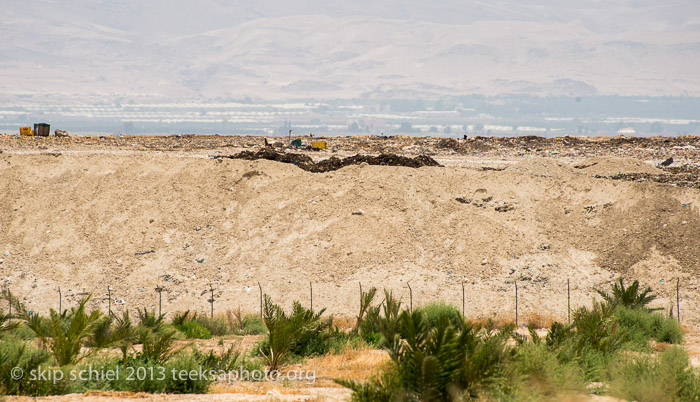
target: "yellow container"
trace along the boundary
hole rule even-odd
[[[311,141],[311,145],[312,147],[321,149],[325,149],[327,148],[327,144],[326,141]]]
[[[26,127],[20,127],[20,135],[27,136],[31,136],[35,133],[32,132],[34,131],[30,129],[32,128],[28,126]]]

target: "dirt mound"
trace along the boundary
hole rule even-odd
[[[639,160],[628,158],[600,157],[594,157],[575,164],[573,167],[584,173],[594,176],[613,176],[619,174],[641,173],[650,174],[661,174],[663,171],[649,164]]]
[[[406,301],[409,297],[407,281],[412,285],[414,306],[441,300],[462,308],[462,283],[466,288],[466,314],[471,317],[513,314],[513,280],[518,280],[521,314],[538,313],[566,320],[566,282],[570,278],[572,307],[589,304],[596,288],[606,288],[612,280],[634,268],[654,273],[637,278],[662,294],[654,306],[666,307],[675,288],[667,288],[671,277],[681,276],[681,304],[688,322],[700,322],[700,301],[694,296],[700,285],[700,209],[700,191],[681,187],[595,178],[581,173],[552,177],[551,169],[567,170],[555,161],[524,160],[524,171],[480,171],[475,169],[426,167],[419,169],[389,166],[350,167],[316,175],[293,166],[310,164],[309,160],[287,155],[288,164],[261,159],[211,159],[154,152],[131,153],[18,154],[11,151],[0,154],[0,269],[4,281],[30,308],[43,313],[58,306],[58,286],[63,291],[63,306],[72,306],[82,296],[93,293],[92,306],[107,310],[106,287],[112,285],[113,311],[158,306],[157,286],[163,287],[163,311],[208,311],[209,283],[215,288],[215,313],[239,306],[246,312],[259,309],[258,283],[275,302],[288,307],[293,300],[309,302],[309,282],[313,283],[314,307],[349,316],[357,314],[359,286],[387,288]],[[354,156],[351,162],[390,162],[391,157]],[[533,164],[548,168],[535,175]],[[348,163],[335,157],[333,164]]]
[[[392,166],[401,166],[415,168],[427,166],[442,166],[431,157],[422,155],[413,158],[392,154],[381,154],[377,156],[365,155],[356,155],[344,158],[332,157],[315,163],[308,155],[292,153],[279,152],[269,148],[264,148],[256,152],[245,151],[232,155],[213,155],[212,158],[220,159],[221,158],[233,159],[256,160],[261,159],[293,164],[302,169],[314,173],[322,173],[337,170],[347,166],[365,163],[369,165]]]
[[[532,175],[544,177],[559,177],[569,175],[573,173],[573,170],[566,164],[553,159],[541,158],[527,158],[506,168],[507,171],[525,173]]]
[[[489,144],[489,139],[484,137],[469,137],[465,140],[460,140],[449,138],[440,138],[435,145],[435,148],[441,150],[448,150],[460,154],[475,153],[486,152],[496,149],[493,145]]]
[[[651,250],[655,250],[664,256],[673,255],[675,260],[683,267],[700,267],[700,247],[688,247],[687,241],[698,241],[700,234],[700,217],[690,204],[683,204],[673,197],[658,194],[654,197],[641,199],[628,206],[614,208],[614,204],[608,207],[599,205],[587,214],[594,220],[597,213],[600,221],[595,230],[600,236],[592,236],[592,240],[598,242],[599,254],[598,262],[609,269],[623,272],[646,258]]]

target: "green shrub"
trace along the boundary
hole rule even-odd
[[[690,367],[687,354],[682,348],[676,347],[667,350],[660,354],[655,359],[647,356],[637,357],[628,357],[617,362],[611,366],[609,391],[611,395],[630,400],[645,402],[700,401],[700,378],[696,369]]]
[[[604,303],[597,303],[592,308],[582,307],[574,312],[572,324],[567,326],[557,322],[553,323],[547,334],[545,344],[549,351],[553,353],[561,364],[575,363],[580,367],[587,381],[603,381],[606,367],[628,343],[629,337],[627,332],[615,321],[614,312],[614,307]]]
[[[360,336],[363,342],[371,347],[377,348],[381,347],[382,343],[382,337],[380,333],[376,332],[369,332],[371,333],[366,333]]]
[[[156,330],[160,329],[165,322],[165,314],[159,315],[154,311],[150,311],[145,307],[142,309],[136,309],[139,317],[139,326],[151,329],[152,330]]]
[[[233,332],[230,327],[228,323],[223,319],[218,317],[211,318],[204,316],[199,315],[195,320],[198,324],[205,328],[214,336],[220,336],[231,335]]]
[[[39,381],[32,378],[32,370],[45,370],[49,369],[53,362],[47,352],[29,345],[28,343],[22,342],[3,341],[0,345],[0,394],[17,395],[40,396],[59,394],[65,393],[67,389],[67,382],[64,380],[56,381]],[[23,374],[22,378],[17,380],[12,377],[12,369],[17,367],[22,370]],[[51,367],[51,370],[57,370],[57,368]]]
[[[115,358],[111,357],[99,357],[84,361],[75,370],[85,371],[89,369],[96,369],[100,374],[111,373],[118,373],[118,377],[114,378],[106,377],[92,377],[85,380],[78,380],[70,383],[70,393],[81,393],[90,390],[115,391],[150,392],[163,392],[165,378],[164,367],[158,363],[139,355],[129,357],[125,365]]]
[[[263,320],[259,315],[255,314],[247,314],[242,317],[241,326],[236,329],[236,335],[260,335],[266,333],[267,329]]]
[[[376,345],[377,346],[381,346],[381,334],[379,331],[379,322],[381,318],[381,306],[370,306],[367,310],[362,321],[359,322],[358,331],[361,336],[367,343]]]
[[[0,311],[0,335],[9,331],[16,329],[21,323],[15,319],[21,315],[22,311],[21,307],[23,307],[17,298],[11,293],[10,289],[6,288],[0,292],[0,300],[7,300],[10,306],[15,306],[15,313],[18,311],[17,307],[20,307],[20,314],[15,314],[5,313],[4,311]]]
[[[393,339],[400,334],[402,330],[398,318],[401,308],[401,300],[394,297],[392,292],[384,292],[384,299],[379,306],[369,306],[377,289],[373,288],[368,293],[364,295],[363,308],[358,316],[358,331],[366,343],[377,347],[381,346],[383,337],[387,339]],[[438,321],[443,318],[448,320],[449,323],[455,326],[459,326],[463,320],[460,312],[453,306],[440,302],[432,302],[416,309],[415,311],[420,314],[424,314],[428,326],[432,327],[436,326]]]
[[[17,340],[31,340],[36,338],[36,334],[27,326],[25,322],[20,322],[18,326],[2,335],[1,339],[7,339],[8,337]],[[48,326],[49,318],[45,317],[40,318],[45,321],[44,326]]]
[[[573,337],[572,327],[570,326],[564,325],[558,322],[553,322],[546,336],[546,343],[548,347],[553,348],[563,345],[565,342]]]
[[[59,312],[51,309],[49,317],[43,317],[37,314],[29,315],[23,305],[17,303],[16,307],[20,315],[25,321],[24,325],[14,330],[21,336],[26,336],[27,330],[32,332],[52,354],[58,365],[62,366],[75,364],[101,349],[115,346],[121,349],[126,356],[126,350],[133,342],[135,334],[127,313],[121,318],[103,316],[98,310],[87,313],[86,306],[91,297],[89,296],[80,301],[77,307]]]
[[[173,316],[171,323],[174,327],[177,327],[183,324],[196,318],[196,313],[192,314],[191,314],[190,310],[188,310],[184,312],[176,312]]]
[[[161,363],[165,362],[176,352],[174,343],[176,339],[176,330],[172,328],[163,328],[157,331],[154,331],[148,328],[140,328],[139,333],[139,340],[142,346],[142,350],[139,356],[142,356],[151,361]]]
[[[264,321],[268,331],[268,336],[258,345],[258,352],[265,360],[271,370],[277,370],[294,355],[301,356],[319,351],[323,347],[320,343],[325,336],[324,332],[330,330],[332,323],[332,318],[324,320],[320,318],[325,309],[315,312],[302,306],[298,301],[294,302],[291,314],[287,315],[281,307],[272,303],[270,297],[265,294],[264,305]]]
[[[14,330],[20,325],[19,321],[14,320],[15,316],[8,314],[3,313],[5,312],[0,311],[0,335]]]
[[[619,358],[622,352],[617,352],[607,353],[588,347],[569,348],[560,351],[559,356],[564,357],[563,361],[567,362],[576,361],[583,371],[587,381],[596,382],[601,382],[606,380],[605,374],[607,368],[611,362]]]
[[[115,316],[105,317],[98,321],[85,345],[92,348],[116,347],[121,351],[123,363],[127,360],[128,351],[137,339],[137,333],[136,328],[132,326],[128,311],[125,311],[120,319]]]
[[[191,393],[202,394],[207,393],[209,387],[215,378],[202,379],[197,377],[191,378],[186,375],[184,378],[179,376],[172,376],[173,369],[180,373],[185,372],[198,371],[201,366],[197,359],[191,354],[179,354],[169,361],[166,365],[166,372],[169,373],[165,386],[162,392],[186,394]],[[210,367],[204,367],[205,370]]]
[[[217,370],[231,371],[238,368],[238,365],[243,362],[245,355],[232,346],[225,350],[224,350],[219,354],[215,354],[213,350],[210,350],[208,354],[203,353],[193,347],[192,353],[195,358],[202,366]]]
[[[212,331],[204,324],[210,325],[212,321],[204,317],[198,317],[196,313],[192,314],[188,309],[188,311],[176,313],[171,321],[171,325],[184,335],[185,338],[190,339],[210,339],[212,335]]]
[[[103,317],[99,311],[86,312],[86,305],[90,298],[89,296],[79,302],[78,306],[69,311],[65,310],[60,314],[51,308],[48,322],[37,314],[30,316],[26,324],[35,334],[43,344],[47,345],[59,365],[66,365],[75,364],[85,357],[104,347],[108,346],[118,340],[115,336],[107,340],[103,338],[103,342],[95,343],[96,330],[102,320],[111,320]],[[84,346],[89,346],[92,341],[93,347],[84,350]]]
[[[101,360],[97,359],[82,364],[77,370],[86,370],[91,366],[100,372],[119,372],[119,378],[95,378],[84,381],[78,381],[71,384],[70,392],[84,392],[88,390],[104,390],[157,393],[176,393],[180,394],[193,393],[201,394],[207,392],[211,383],[215,380],[214,376],[199,377],[200,366],[204,372],[211,368],[201,365],[195,355],[188,353],[182,353],[175,356],[164,364],[159,363],[144,356],[140,356],[129,359],[126,366],[122,367],[118,359],[110,358]],[[196,376],[191,377],[183,372],[194,371],[198,372]]]
[[[603,303],[595,303],[592,308],[582,307],[575,311],[573,315],[572,325],[576,330],[576,338],[578,342],[577,346],[579,350],[590,349],[603,353],[612,353],[620,349],[628,340],[628,333],[615,321],[615,307],[611,305]]]
[[[319,356],[329,354],[336,354],[340,353],[349,347],[358,347],[361,342],[361,338],[355,334],[349,334],[342,331],[337,328],[331,328],[329,321],[324,328],[313,336],[306,339],[296,344],[292,349],[292,353],[296,356],[302,357],[315,356]]]
[[[381,345],[385,341],[394,342],[400,334],[401,329],[398,317],[401,309],[401,301],[393,296],[393,292],[384,291],[385,296],[381,305],[368,307],[365,315],[359,326],[359,332],[363,339],[370,344]]]
[[[632,309],[620,307],[615,310],[615,319],[629,334],[631,340],[640,345],[646,346],[650,338],[658,342],[678,344],[683,341],[683,333],[682,329],[676,320],[670,317],[666,317],[659,313],[643,309]]]
[[[217,371],[222,370],[226,372],[235,371],[242,369],[252,372],[254,370],[263,370],[262,360],[256,358],[252,358],[247,354],[242,352],[232,345],[229,349],[224,349],[218,354],[211,350],[207,353],[203,353],[195,348],[191,352],[195,359],[204,367]]]
[[[320,318],[325,309],[315,312],[306,308],[295,302],[291,316],[293,320],[296,316],[301,316],[301,321],[306,323],[291,348],[291,353],[297,356],[303,357],[327,354],[331,349],[331,344],[338,338],[341,342],[347,337],[344,333],[333,327],[332,322],[332,316],[325,319]]]
[[[195,321],[188,321],[176,327],[186,338],[191,339],[211,339],[212,334],[209,330]]]
[[[513,364],[514,370],[524,376],[523,380],[519,385],[517,393],[519,394],[518,400],[539,400],[556,397],[564,393],[579,393],[585,391],[585,373],[575,360],[568,361],[560,361],[556,353],[553,353],[543,342],[531,343],[522,344],[516,349]]]
[[[353,390],[352,400],[359,401],[428,400],[462,400],[478,397],[479,391],[489,388],[506,390],[512,382],[506,366],[510,355],[506,342],[512,331],[512,327],[497,333],[490,333],[464,323],[455,328],[446,318],[440,319],[434,327],[429,326],[424,314],[416,311],[412,313],[404,311],[399,314],[398,322],[403,331],[395,333],[394,340],[390,339],[393,323],[388,326],[380,322],[379,326],[387,330],[383,335],[383,343],[391,358],[393,364],[378,376],[363,384],[350,380],[336,380],[336,382]]]
[[[619,278],[619,282],[613,285],[611,293],[599,290],[597,292],[604,300],[608,304],[614,307],[618,307],[619,306],[634,309],[648,309],[647,305],[657,298],[652,292],[652,288],[648,287],[641,292],[639,288],[639,281],[635,280],[630,286],[625,287],[623,278]]]
[[[438,321],[444,317],[451,324],[458,327],[462,319],[461,313],[453,306],[442,302],[432,302],[420,307],[416,310],[426,315],[427,324],[431,327],[435,327]]]
[[[366,315],[370,309],[375,296],[377,291],[376,287],[371,287],[369,291],[365,292],[361,290],[361,302],[359,314],[356,318],[356,322],[355,327],[353,330],[354,332],[358,332],[364,320]]]
[[[581,308],[574,313],[573,322],[571,326],[554,323],[548,333],[546,340],[547,347],[556,353],[559,361],[566,363],[575,361],[583,371],[588,381],[601,381],[605,379],[605,373],[609,364],[617,359],[623,350],[650,351],[649,340],[654,339],[658,341],[677,343],[682,340],[682,331],[677,322],[653,311],[641,308],[631,309],[606,303],[597,303],[591,308]]]

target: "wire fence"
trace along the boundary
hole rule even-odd
[[[520,321],[523,316],[523,311],[522,302],[528,300],[528,294],[523,294],[522,280],[520,286],[518,280],[513,280],[510,287],[511,293],[510,297],[507,296],[507,287],[498,289],[499,290],[506,290],[505,300],[501,297],[499,298],[501,302],[499,311],[506,316],[510,315],[516,324],[521,325]],[[567,322],[571,324],[572,309],[571,282],[568,278],[565,283],[562,283],[558,292],[554,292],[546,297],[551,301],[558,297],[565,301],[565,312],[559,311],[557,315],[561,317],[566,317]],[[461,299],[461,306],[455,305],[457,303],[447,303],[456,308],[461,307],[462,316],[468,317],[468,303],[467,296],[470,290],[463,280],[459,285],[454,287],[454,289],[442,289],[441,295],[454,291],[455,294],[447,298],[452,300]],[[681,295],[680,278],[675,278],[675,284],[674,295],[666,294],[667,298],[671,300],[667,313],[677,319],[680,324],[681,320]],[[204,301],[209,304],[208,308],[210,317],[214,317],[217,306],[222,305],[229,309],[230,305],[229,302],[223,302],[218,298],[215,295],[217,289],[213,283],[209,283],[201,295],[205,295],[208,297]],[[163,292],[167,294],[168,289],[161,285],[157,285],[154,289],[155,294],[154,301],[157,300],[151,308],[157,309],[159,315],[163,315]],[[118,300],[114,294],[114,290],[112,286],[107,286],[105,296],[101,301],[106,303],[106,313],[110,315],[115,315],[112,304]],[[414,290],[410,283],[406,281],[404,291],[408,294],[408,309],[413,312],[414,302]],[[263,286],[258,280],[257,285],[259,290],[256,301],[259,306],[259,315],[263,316],[264,292]],[[356,296],[348,295],[343,295],[349,300],[351,305],[356,304],[351,300],[356,298],[359,305],[363,292],[363,283],[359,281]],[[314,310],[314,281],[308,281],[309,293],[308,304],[310,309]],[[59,312],[64,312],[63,293],[60,287],[58,287],[56,304]],[[479,311],[469,311],[471,314],[483,316],[492,313],[496,315],[495,311],[487,311],[483,308],[478,308]],[[12,315],[12,305],[11,300],[6,300],[8,305],[8,314]],[[444,302],[444,299],[437,300],[433,299],[421,300],[426,303],[439,301]],[[275,281],[268,284],[270,289],[274,290],[276,286]],[[7,287],[4,293],[12,298],[12,294]],[[253,304],[248,296],[246,302],[249,306]],[[482,299],[488,297],[482,294],[476,296]],[[546,310],[541,304],[538,309],[538,311]],[[535,314],[537,311],[525,311],[529,314]],[[385,290],[393,292],[400,290],[394,289],[387,289]],[[512,310],[508,313],[508,304]],[[225,290],[222,288],[218,290],[222,293]],[[673,296],[675,296],[675,303],[673,303]],[[511,302],[506,302],[509,298]],[[304,303],[304,299],[299,301]],[[367,283],[364,288],[367,289]],[[179,303],[176,307],[180,307]]]

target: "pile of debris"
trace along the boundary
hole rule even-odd
[[[395,154],[413,157],[421,155],[428,155],[434,158],[459,155],[495,158],[530,157],[575,158],[610,157],[632,158],[654,165],[660,162],[674,160],[669,166],[688,165],[700,167],[700,136],[666,137],[538,137],[534,136],[518,137],[470,137],[466,138],[426,137],[398,135],[394,136],[300,137],[281,137],[267,138],[267,146],[281,152],[285,149],[300,153],[336,153],[341,157],[359,154]],[[49,147],[59,147],[63,150],[114,149],[124,149],[186,152],[207,150],[230,153],[246,150],[255,151],[266,146],[262,137],[256,136],[179,134],[164,136],[129,135],[85,136],[81,135],[62,138],[65,133],[57,132],[57,136],[0,135],[0,149],[45,149]],[[31,133],[31,127],[26,127],[26,133]]]
[[[256,152],[248,151],[243,151],[237,154],[231,155],[211,155],[210,157],[216,159],[234,159],[255,160],[262,159],[293,164],[304,170],[315,173],[320,173],[337,170],[343,167],[351,165],[358,165],[364,163],[371,165],[394,166],[400,166],[416,168],[427,166],[433,166],[442,167],[439,163],[429,156],[420,155],[414,158],[406,157],[393,154],[381,154],[377,156],[365,155],[359,154],[341,159],[334,156],[318,162],[314,162],[311,157],[303,154],[279,152],[273,149],[267,148],[263,148]]]
[[[674,185],[680,187],[684,187],[700,189],[700,168],[689,166],[683,166],[679,167],[663,167],[664,173],[659,174],[643,173],[619,173],[615,175],[608,176],[600,175],[595,175],[592,177],[617,180],[641,182],[654,182]]]

